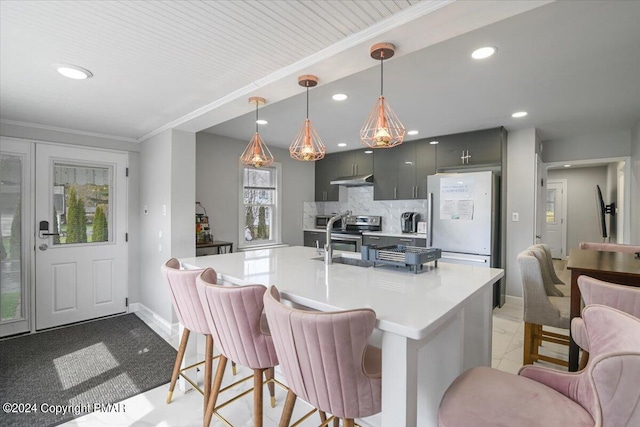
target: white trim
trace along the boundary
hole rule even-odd
[[[167,321],[159,315],[141,303],[129,303],[129,313],[133,313],[138,312],[144,316],[152,318],[161,329],[169,336],[178,331],[179,327],[179,323],[173,324]]]
[[[0,123],[4,124],[21,126],[53,131],[62,132],[86,136],[111,139],[116,140],[136,143],[141,141],[135,138],[119,136],[112,135],[86,131],[77,130],[69,128],[66,128],[51,126],[19,121],[4,119],[0,119]]]

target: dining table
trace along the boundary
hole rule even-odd
[[[567,267],[571,274],[570,319],[580,316],[581,306],[581,294],[578,285],[578,278],[582,275],[617,284],[640,287],[640,258],[633,253],[616,252],[574,248],[570,250]],[[572,338],[569,347],[569,371],[575,372],[578,368],[579,348]]]

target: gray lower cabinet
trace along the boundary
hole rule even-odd
[[[317,247],[322,249],[326,243],[326,233],[321,231],[304,231],[304,246],[311,247]]]
[[[375,236],[363,235],[362,245],[373,246],[371,245],[380,246],[387,246],[389,241],[389,240],[388,236]]]
[[[422,238],[408,237],[388,237],[389,245],[400,245],[411,246],[426,247],[426,239]]]

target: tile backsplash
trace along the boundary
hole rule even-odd
[[[373,200],[373,186],[353,187],[347,187],[341,186],[339,190],[339,202],[304,202],[303,207],[303,227],[311,229],[315,227],[315,216],[318,214],[327,214],[349,210],[354,214],[359,215],[377,215],[382,217],[382,231],[390,233],[401,233],[400,218],[402,213],[408,211],[414,211],[421,214],[421,220],[426,219],[427,209],[427,199],[413,200],[393,200],[377,201]]]

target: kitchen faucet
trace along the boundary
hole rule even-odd
[[[332,232],[334,222],[338,220],[343,219],[350,215],[351,215],[352,211],[348,210],[341,214],[337,214],[331,217],[327,223],[326,230],[325,257],[324,261],[326,265],[332,264],[333,252],[333,248],[331,240],[331,230]]]

